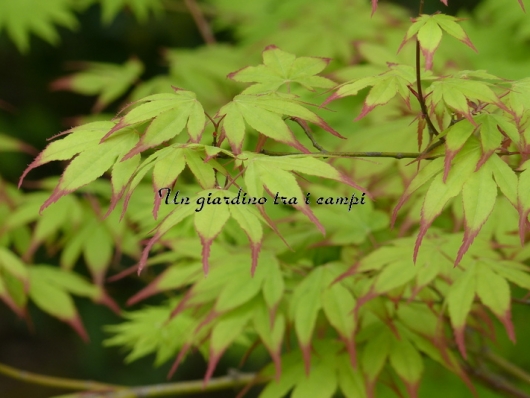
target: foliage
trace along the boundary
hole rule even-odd
[[[472,377],[492,388],[516,397],[517,388],[472,371],[482,361],[495,316],[515,343],[511,307],[519,288],[530,290],[527,245],[530,178],[529,163],[530,77],[512,76],[510,66],[498,62],[491,72],[480,51],[505,51],[506,42],[493,39],[508,24],[517,33],[518,65],[530,66],[528,18],[513,0],[499,11],[497,1],[486,1],[469,21],[443,14],[421,15],[410,21],[400,7],[350,0],[288,1],[239,1],[209,0],[203,9],[213,8],[212,27],[234,30],[234,44],[213,44],[193,50],[173,49],[164,53],[170,71],[129,88],[142,77],[143,64],[133,57],[124,64],[86,63],[79,72],[56,81],[52,88],[98,97],[93,111],[99,112],[118,101],[127,103],[112,121],[99,116],[56,135],[21,175],[20,188],[32,170],[53,161],[69,161],[61,176],[41,181],[37,191],[27,193],[0,179],[0,298],[19,316],[26,317],[28,301],[73,327],[83,338],[87,336],[71,295],[82,296],[122,312],[106,291],[106,280],[139,275],[146,285],[127,302],[132,306],[151,296],[171,295],[154,306],[123,312],[123,323],[109,326],[107,345],[129,348],[127,362],[155,353],[157,366],[174,359],[172,374],[192,349],[198,350],[208,361],[204,383],[208,383],[224,352],[240,345],[250,352],[259,345],[268,351],[271,363],[259,371],[255,381],[265,383],[261,397],[331,397],[338,392],[347,397],[373,397],[379,383],[417,397],[426,362],[435,361],[470,385]],[[52,43],[58,40],[52,23],[74,28],[74,13],[95,2],[51,1],[32,15],[26,7],[40,7],[37,0],[0,3],[0,22],[21,51],[27,51],[31,31]],[[110,22],[126,4],[141,20],[164,9],[163,1],[101,1],[103,21]],[[1,150],[32,150],[19,141],[0,134]],[[204,16],[192,0],[190,10],[204,34]],[[35,252],[45,248],[51,261],[34,265]],[[480,54],[462,57],[463,43]],[[378,157],[377,163],[353,159]],[[85,278],[82,263],[93,280]]]

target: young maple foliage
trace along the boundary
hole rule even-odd
[[[385,22],[407,32],[401,46],[414,37],[425,68],[404,57],[408,48],[388,59],[388,47],[398,47],[401,34],[383,30],[377,38],[350,37],[338,20],[327,34],[337,42],[336,48],[353,47],[355,58],[332,66],[342,85],[321,75],[331,59],[296,55],[270,44],[261,54],[262,63],[237,70],[257,48],[251,38],[241,52],[216,44],[186,54],[195,75],[184,72],[177,51],[170,58],[172,73],[141,84],[130,103],[111,121],[87,123],[59,134],[24,171],[20,184],[32,169],[52,161],[70,161],[60,178],[45,183],[47,189],[22,201],[9,190],[5,196],[22,205],[13,210],[0,196],[0,217],[7,216],[0,247],[0,298],[18,314],[24,315],[28,300],[87,336],[71,295],[81,296],[117,309],[102,287],[115,246],[138,264],[113,276],[114,280],[146,267],[165,267],[126,303],[132,306],[151,296],[172,295],[168,302],[124,314],[125,322],[107,328],[114,335],[105,343],[130,349],[127,362],[154,352],[157,366],[173,359],[172,375],[191,351],[198,350],[208,361],[204,383],[210,380],[223,354],[238,344],[250,350],[260,345],[270,354],[270,363],[258,375],[266,384],[259,397],[330,398],[339,392],[349,398],[374,398],[380,383],[388,381],[398,395],[419,396],[428,360],[436,361],[472,388],[470,368],[481,362],[494,317],[501,322],[512,342],[516,339],[511,317],[512,285],[530,291],[529,246],[521,247],[528,231],[530,175],[528,166],[529,78],[509,82],[483,70],[451,70],[465,64],[443,53],[445,33],[475,49],[456,18],[440,14],[418,16],[409,26],[405,14],[386,7]],[[99,95],[98,106],[105,106],[120,96],[141,72],[140,64],[130,61],[123,65],[97,65],[56,84]],[[215,0],[218,14],[227,7],[248,26],[263,17],[264,3]],[[31,264],[32,254],[42,247],[61,250],[61,268]],[[353,199],[351,188],[365,195],[368,203],[351,208],[314,202],[318,195],[322,200]],[[350,156],[395,156],[386,164],[350,164]],[[337,106],[337,113],[311,104],[323,90],[334,89],[323,104]],[[90,283],[72,271],[81,256],[94,280]],[[264,205],[236,204],[242,194],[269,200]],[[327,22],[314,15],[305,23],[316,31]],[[392,152],[363,152],[368,141]],[[353,104],[358,115],[352,128],[347,107]],[[426,127],[430,140],[421,153],[407,152],[422,147]],[[318,10],[330,7],[329,0],[314,0]],[[144,3],[146,13],[156,1],[132,4],[135,11]],[[270,203],[280,193],[290,204]],[[286,6],[297,10],[305,0],[294,0]],[[290,29],[290,23],[277,23],[271,30]],[[249,84],[233,94],[234,84]],[[406,168],[404,157],[417,159]],[[206,72],[197,66],[215,64]],[[116,208],[122,200],[122,221]],[[104,15],[114,11],[106,2]],[[70,193],[87,194],[88,201]],[[307,145],[312,143],[318,151],[311,153]],[[190,81],[205,87],[196,91]],[[399,231],[387,228],[401,223]],[[286,148],[294,152],[274,152]]]

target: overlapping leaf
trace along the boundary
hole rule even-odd
[[[175,93],[156,94],[146,97],[134,103],[138,105],[118,119],[118,123],[101,139],[102,143],[114,134],[127,128],[148,122],[150,123],[137,145],[123,158],[125,160],[149,148],[156,146],[169,140],[180,134],[186,126],[192,142],[199,142],[205,126],[205,115],[201,104],[197,101],[194,93],[175,88]]]
[[[263,64],[258,66],[250,66],[229,74],[228,77],[239,82],[250,82],[254,84],[242,92],[245,94],[252,94],[278,90],[284,84],[289,87],[291,83],[297,83],[310,90],[314,90],[315,87],[320,88],[331,88],[336,84],[328,79],[317,75],[328,65],[330,59],[311,57],[299,57],[281,50],[275,46],[269,46],[262,52]]]
[[[324,233],[323,227],[313,213],[309,206],[305,201],[304,196],[295,178],[292,173],[302,173],[341,182],[353,187],[361,191],[366,192],[356,184],[347,176],[337,170],[332,166],[322,161],[312,157],[306,157],[299,155],[276,157],[272,157],[254,153],[244,152],[241,157],[246,159],[244,163],[246,167],[244,178],[246,186],[250,196],[257,197],[262,197],[264,187],[272,195],[273,195],[279,204],[283,203],[279,197],[284,197],[289,204],[301,211]]]
[[[521,265],[515,268],[510,264],[500,265],[497,260],[485,258],[469,264],[463,273],[453,284],[447,294],[446,298],[450,317],[458,347],[463,356],[467,358],[464,334],[467,317],[471,310],[475,295],[479,297],[480,301],[494,313],[504,325],[510,338],[515,342],[515,336],[513,326],[511,322],[511,309],[510,290],[507,279],[527,288],[529,279],[527,274],[518,269]],[[515,275],[521,276],[521,280],[515,280]]]
[[[55,24],[72,29],[78,25],[72,9],[74,4],[71,0],[51,0],[44,2],[40,0],[21,0],[19,1],[2,1],[0,5],[0,31],[5,29],[10,37],[21,51],[26,52],[29,48],[30,38],[30,34],[33,33],[52,44],[56,44],[59,40],[59,36],[54,25]]]
[[[276,93],[260,95],[242,94],[236,96],[231,102],[220,109],[217,116],[223,118],[222,130],[228,139],[234,153],[238,154],[241,152],[246,132],[247,125],[268,137],[291,146],[302,152],[309,152],[296,138],[284,120],[284,116],[300,119],[317,125],[337,137],[344,138],[330,126],[324,120],[308,109],[299,101],[294,96]]]
[[[123,95],[138,78],[143,70],[143,65],[138,59],[132,59],[121,65],[106,63],[88,63],[79,65],[85,70],[73,75],[59,79],[52,83],[51,87],[55,90],[68,90],[85,95],[98,95],[97,101],[93,108],[94,112],[99,112],[113,101]]]
[[[500,108],[507,111],[508,109],[501,101],[491,88],[489,83],[482,81],[469,79],[456,76],[447,76],[438,79],[431,84],[425,92],[426,99],[428,106],[432,109],[441,104],[455,112],[466,117],[470,122],[476,126],[477,124],[472,115],[474,111],[470,106],[471,101],[477,104],[483,103],[496,105]]]
[[[425,68],[429,71],[432,67],[432,62],[434,53],[438,47],[441,40],[443,31],[454,37],[476,51],[477,51],[471,42],[464,30],[456,23],[458,19],[452,16],[441,14],[436,14],[432,15],[422,15],[414,20],[414,22],[409,28],[401,46],[412,37],[416,36],[420,44],[421,49],[425,58]]]
[[[29,282],[29,271],[25,264],[12,252],[6,248],[0,246],[0,297],[13,311],[19,315],[23,315],[26,302],[26,295]]]
[[[27,168],[21,177],[19,186],[29,171],[45,163],[56,160],[66,160],[75,157],[66,168],[52,194],[41,207],[41,211],[65,195],[99,178],[119,160],[123,158],[138,142],[138,135],[134,130],[125,128],[106,140],[102,144],[100,141],[114,124],[110,122],[94,122],[71,129],[65,132],[70,134],[64,138],[48,145]]]
[[[441,213],[448,201],[462,192],[465,220],[464,239],[455,262],[455,266],[460,261],[472,242],[491,213],[497,197],[497,186],[513,205],[517,207],[517,177],[512,169],[496,154],[491,155],[484,163],[480,165],[481,153],[481,148],[476,138],[470,137],[454,158],[451,170],[445,179],[446,173],[441,173],[444,168],[442,159],[436,159],[418,172],[408,186],[397,205],[393,215],[394,221],[399,209],[412,193],[426,183],[431,181],[422,206],[420,229],[415,246],[414,257],[416,259],[420,245],[425,234],[435,218]]]
[[[365,100],[360,115],[354,120],[359,120],[365,116],[376,107],[387,103],[394,97],[399,94],[406,103],[409,104],[410,91],[408,87],[416,81],[415,71],[411,66],[391,64],[386,72],[376,76],[371,76],[359,78],[341,85],[334,94],[327,98],[323,106],[334,100],[348,96],[352,96],[357,95],[359,91],[367,87],[372,86]]]
[[[88,340],[88,336],[76,309],[71,294],[90,298],[94,301],[108,303],[108,299],[102,289],[96,285],[92,285],[78,275],[59,269],[56,267],[44,265],[32,266],[29,270],[29,296],[39,308],[53,316],[69,324],[83,339]]]
[[[125,194],[125,202],[124,211],[133,192],[138,186],[148,172],[152,169],[154,200],[153,214],[156,220],[161,201],[176,204],[180,202],[178,191],[171,193],[171,188],[187,165],[203,189],[210,189],[216,186],[215,172],[219,171],[226,175],[226,169],[212,157],[221,152],[228,156],[233,156],[230,152],[219,148],[196,144],[175,144],[159,150],[152,154],[137,167],[133,165],[124,171],[124,178],[121,178],[121,185],[115,188],[113,178],[113,196],[111,202],[111,210],[115,207],[118,200]],[[135,157],[115,165],[115,168],[122,164],[132,161]]]
[[[150,248],[168,231],[187,217],[194,215],[194,224],[203,246],[202,253],[204,274],[208,274],[209,264],[208,260],[211,246],[213,241],[221,231],[224,225],[230,217],[234,218],[246,234],[250,241],[252,253],[252,273],[256,269],[263,234],[261,223],[269,224],[252,204],[237,205],[238,194],[227,190],[213,189],[199,192],[197,196],[193,197],[190,205],[181,205],[169,214],[159,225],[154,236],[148,242],[139,265],[139,272],[145,265]]]

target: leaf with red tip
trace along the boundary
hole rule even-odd
[[[450,174],[445,182],[443,182],[443,175],[439,174],[434,178],[426,194],[422,208],[420,230],[416,242],[414,252],[414,260],[416,260],[419,248],[423,237],[434,220],[442,211],[446,203],[461,192],[464,185],[468,180],[473,172],[480,157],[480,152],[475,142],[468,142],[455,158],[455,163]]]
[[[260,133],[275,140],[291,146],[303,152],[309,151],[301,145],[283,119],[283,115],[289,115],[290,113],[308,118],[332,130],[328,125],[324,123],[320,118],[300,105],[296,104],[294,99],[288,96],[284,97],[273,95],[261,96],[240,94],[234,98],[232,102],[224,106],[218,113],[219,117],[224,116],[223,123],[223,128],[234,153],[240,153],[245,133],[245,123]],[[282,102],[285,106],[285,112],[282,108]]]
[[[465,143],[468,139],[474,132],[475,128],[468,120],[461,120],[461,121],[448,128],[445,140],[446,152],[444,164],[444,172],[443,181],[445,182],[447,178],[450,168],[451,163],[454,157],[457,153],[463,147]]]
[[[229,208],[231,217],[235,219],[239,225],[244,231],[249,239],[252,253],[252,263],[251,274],[254,275],[258,262],[258,256],[261,249],[263,235],[263,231],[261,223],[267,223],[259,213],[259,212],[254,206],[236,205],[238,204],[229,206]],[[232,199],[237,198],[236,194],[231,193]]]
[[[417,393],[421,376],[424,370],[423,359],[418,351],[408,339],[402,338],[401,340],[393,339],[392,346],[389,356],[389,361],[393,369],[404,382],[406,384],[408,393],[411,398],[417,397]]]
[[[475,270],[475,263],[471,263],[451,286],[446,296],[449,315],[454,332],[457,345],[463,357],[467,359],[467,354],[465,348],[465,339],[464,335],[467,316],[469,314],[475,296],[477,281]]]
[[[348,82],[340,86],[337,91],[324,102],[322,106],[336,99],[352,95],[356,95],[362,89],[369,86],[373,86],[366,98],[361,113],[355,120],[359,120],[376,107],[388,103],[398,93],[407,104],[409,102],[410,92],[408,86],[415,82],[414,68],[403,65],[396,65],[392,64],[387,71],[376,76],[371,76],[358,79]]]
[[[383,368],[390,353],[392,348],[393,337],[391,333],[388,329],[381,326],[377,333],[373,333],[362,351],[362,355],[361,360],[362,368],[367,378],[368,386],[368,396],[373,397],[373,389],[375,381]]]
[[[41,211],[65,195],[95,180],[105,173],[117,160],[131,149],[139,139],[134,132],[125,131],[107,140],[103,143],[95,147],[85,150],[72,160],[62,175],[60,180],[49,199],[42,205]]]
[[[260,259],[261,267],[263,267],[266,274],[263,282],[262,293],[268,309],[271,313],[276,308],[283,296],[285,288],[284,275],[280,268],[277,258],[267,251],[266,251],[261,254]]]
[[[497,154],[493,154],[488,160],[488,164],[492,171],[496,182],[500,190],[515,208],[517,208],[518,199],[517,198],[517,193],[518,179],[516,174],[513,169],[508,166],[505,161],[500,158]]]
[[[350,365],[355,367],[356,363],[355,350],[355,326],[354,318],[351,313],[355,306],[355,300],[351,292],[340,283],[334,283],[323,289],[321,298],[323,311],[332,326],[336,329],[338,333],[345,342],[349,349],[351,357],[351,361]]]
[[[246,94],[278,90],[283,84],[297,83],[309,90],[313,91],[315,87],[320,88],[330,88],[334,86],[334,82],[326,78],[316,75],[322,71],[329,63],[329,59],[313,57],[297,57],[274,46],[269,46],[262,52],[263,60],[263,64],[258,66],[250,66],[229,74],[228,78],[232,79],[239,82],[248,82],[257,83],[244,90]]]
[[[519,213],[519,230],[521,245],[523,245],[526,231],[526,223],[528,218],[528,214],[530,214],[530,169],[528,166],[530,165],[530,161],[526,161],[519,169],[523,171],[519,174],[517,194],[518,204],[517,208]]]
[[[338,383],[341,391],[346,398],[367,398],[367,395],[363,377],[360,369],[352,367],[350,359],[346,355],[342,355],[337,358]]]
[[[201,271],[202,263],[198,262],[192,262],[188,263],[184,262],[180,262],[168,268],[147,286],[130,298],[127,302],[128,305],[132,305],[146,298],[159,293],[167,291],[179,289],[194,282],[203,276]]]
[[[70,90],[85,95],[99,95],[96,103],[94,107],[94,111],[100,111],[115,100],[124,94],[143,72],[143,64],[137,59],[134,58],[121,65],[106,63],[84,63],[85,70],[75,74],[58,80],[52,83],[51,88],[57,90]]]
[[[32,155],[36,155],[34,154],[39,152],[29,145],[20,140],[17,139],[9,135],[3,134],[0,133],[0,152],[8,152],[12,151],[19,152],[25,152]],[[1,106],[1,101],[0,104]]]
[[[432,18],[445,32],[454,37],[468,46],[476,52],[478,52],[461,26],[456,23],[459,19],[455,17],[445,14],[440,13],[432,15]]]
[[[84,151],[98,146],[98,143],[108,130],[114,126],[114,123],[105,121],[96,122],[90,123],[67,130],[61,134],[69,133],[66,137],[60,140],[55,141],[47,145],[47,146],[28,167],[21,176],[19,183],[19,187],[27,174],[33,169],[51,161],[62,160],[67,160]]]
[[[196,96],[193,92],[175,89],[175,93],[168,93],[149,96],[141,100],[134,103],[136,106],[125,115],[119,119],[118,124],[103,137],[103,141],[116,132],[129,126],[135,125],[149,121],[151,122],[145,133],[142,135],[139,144],[126,156],[128,157],[158,145],[171,139],[181,133],[186,125],[192,142],[197,142],[201,139],[202,132],[205,126],[205,120],[204,111],[201,104],[197,101]]]
[[[336,370],[334,368],[335,362],[325,361],[326,357],[323,360],[315,361],[316,363],[312,368],[309,374],[301,381],[296,385],[291,395],[291,398],[304,398],[308,397],[321,398],[325,398],[332,397],[337,389],[338,383]]]
[[[290,317],[293,321],[295,330],[304,359],[306,374],[308,374],[310,369],[310,356],[312,336],[318,313],[322,305],[321,295],[317,293],[322,290],[324,268],[318,266],[297,285],[293,293],[290,304]]]
[[[510,90],[506,97],[509,108],[513,110],[517,122],[519,123],[521,119],[524,114],[526,109],[530,108],[530,78],[527,77],[513,82]]]
[[[296,384],[305,380],[304,370],[301,364],[301,356],[299,350],[294,350],[282,356],[281,360],[282,368],[282,372],[279,380],[272,381],[268,383],[260,395],[260,398],[273,398],[284,397]],[[267,367],[263,373],[265,372],[272,367]]]
[[[84,340],[89,339],[79,317],[72,299],[63,285],[61,284],[61,280],[52,280],[43,277],[43,267],[33,267],[30,271],[30,284],[29,295],[32,300],[39,308],[53,316],[65,322],[69,323]]]
[[[194,219],[194,224],[203,246],[203,250],[202,254],[203,258],[203,265],[204,273],[207,274],[209,269],[208,260],[211,243],[221,231],[224,225],[228,220],[230,216],[230,212],[227,205],[223,200],[223,191],[213,190],[211,191],[203,191],[199,199],[205,201],[211,198],[213,205],[204,205],[200,211],[196,211]],[[219,203],[215,204],[216,199],[218,199]]]
[[[511,340],[515,343],[515,334],[513,325],[511,321],[511,303],[510,288],[508,283],[505,278],[496,273],[485,263],[479,263],[476,268],[476,292],[482,303],[492,311],[504,325]]]
[[[371,16],[372,14],[372,17],[375,12],[377,8],[378,0],[371,0],[372,6],[372,11]]]
[[[8,249],[4,247],[0,246],[0,271],[8,273],[12,275],[20,281],[25,284],[29,283],[29,276],[28,269],[24,263],[12,252]],[[0,273],[0,278],[2,276]]]
[[[90,232],[83,243],[83,250],[86,263],[97,285],[102,286],[103,284],[107,269],[111,263],[114,250],[113,246],[114,240],[107,226],[102,222],[96,219],[89,224],[91,224]]]
[[[391,226],[393,226],[397,216],[397,213],[403,205],[410,197],[412,194],[422,186],[431,180],[444,169],[444,159],[440,158],[436,158],[421,169],[419,171],[410,182],[404,192],[396,206],[393,211],[391,222]]]
[[[413,279],[416,275],[419,268],[415,267],[413,262],[409,259],[401,259],[400,261],[392,262],[386,265],[375,281],[373,287],[373,293],[378,295],[389,292],[391,290],[401,286]]]
[[[442,38],[442,30],[437,22],[432,18],[426,20],[426,21],[417,32],[417,38],[420,43],[420,47],[425,58],[425,70],[432,70],[432,62],[434,54],[439,45]],[[420,19],[424,17],[426,16],[421,16]]]
[[[252,317],[255,308],[258,302],[257,300],[253,300],[244,304],[220,318],[213,327],[210,339],[210,351],[207,369],[204,380],[205,385],[207,384],[212,375],[221,356],[228,346],[241,335],[243,329]]]
[[[492,212],[497,198],[497,186],[492,177],[492,172],[487,163],[480,169],[471,175],[464,185],[462,192],[465,222],[464,240],[455,260],[455,266],[459,263],[462,257],[469,247]]]
[[[303,212],[319,229],[324,234],[325,230],[310,208],[305,202],[303,193],[296,180],[292,174],[278,167],[274,168],[273,163],[270,163],[272,167],[268,168],[266,162],[260,163],[259,160],[250,162],[245,173],[245,181],[249,194],[254,197],[261,197],[263,192],[263,185],[273,194],[278,194],[279,197],[285,197],[287,201],[291,200],[291,205],[295,208]],[[258,183],[253,177],[253,172],[258,174]],[[283,204],[280,198],[276,204]]]
[[[275,377],[278,382],[281,375],[281,356],[283,337],[285,333],[285,316],[281,313],[276,315],[271,323],[271,318],[266,306],[262,304],[254,310],[253,323],[257,333],[269,352],[273,360],[276,371]]]
[[[425,96],[430,107],[435,107],[441,103],[460,114],[464,115],[471,123],[477,126],[477,123],[472,115],[473,110],[467,101],[473,101],[479,103],[495,104],[502,109],[507,110],[505,105],[501,101],[489,86],[489,83],[473,80],[456,75],[454,76],[444,77],[434,81],[426,91]]]

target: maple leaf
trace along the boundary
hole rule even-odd
[[[246,168],[244,176],[245,183],[250,196],[255,197],[262,197],[264,187],[273,195],[278,195],[286,198],[287,201],[291,200],[291,204],[298,209],[310,219],[319,229],[323,233],[325,232],[324,228],[305,201],[303,193],[292,173],[295,172],[307,174],[330,179],[344,183],[354,188],[366,193],[364,189],[359,186],[347,176],[339,171],[329,164],[315,158],[298,155],[274,157],[248,152],[243,152],[242,155]],[[280,198],[274,200],[282,202]]]
[[[316,114],[307,109],[302,102],[298,101],[294,95],[275,93],[261,95],[239,94],[230,103],[222,107],[216,116],[218,118],[223,117],[222,130],[226,136],[235,154],[239,154],[242,150],[247,124],[266,136],[291,146],[305,153],[309,152],[295,137],[283,118],[284,115],[301,119],[315,124],[339,138],[344,138]]]
[[[34,33],[51,44],[55,44],[59,41],[59,37],[53,25],[55,23],[73,30],[77,25],[77,21],[73,13],[71,0],[49,0],[45,1],[37,0],[18,0],[16,1],[4,1],[0,2],[0,30],[5,29],[20,51],[25,52],[29,50],[29,39],[30,33]]]
[[[140,75],[143,70],[143,65],[138,59],[132,59],[121,65],[106,63],[81,63],[80,66],[84,68],[84,71],[67,77],[60,78],[51,84],[52,90],[69,90],[86,95],[94,95],[98,94],[98,99],[93,108],[93,112],[98,112],[125,93]]]
[[[413,23],[408,30],[399,49],[401,49],[405,43],[413,37],[416,36],[420,44],[422,52],[425,57],[425,70],[431,70],[434,53],[438,47],[442,38],[442,30],[457,39],[476,51],[477,51],[465,32],[457,23],[458,18],[442,14],[436,14],[432,15],[423,15],[413,20]]]
[[[359,91],[367,87],[372,86],[365,100],[360,115],[354,120],[359,120],[365,116],[376,107],[387,103],[398,94],[400,95],[407,105],[409,105],[410,91],[408,87],[415,82],[416,78],[414,68],[404,65],[390,64],[388,70],[376,76],[370,76],[352,80],[339,86],[335,93],[326,99],[321,106],[325,106],[331,101],[348,96],[357,95]]]
[[[118,119],[118,123],[100,140],[103,142],[116,132],[128,127],[151,121],[147,129],[136,146],[123,158],[125,160],[139,153],[169,140],[181,133],[186,126],[192,142],[199,142],[205,126],[205,118],[204,111],[200,102],[196,100],[196,95],[192,92],[179,89],[174,87],[174,93],[155,94],[144,98],[130,105],[138,105]]]
[[[314,91],[314,87],[321,88],[330,88],[334,86],[334,82],[326,78],[316,75],[322,71],[328,64],[330,60],[325,58],[309,57],[299,57],[283,51],[272,45],[266,48],[262,54],[263,60],[263,64],[258,66],[250,66],[229,74],[229,78],[239,82],[251,82],[256,83],[242,92],[242,94],[251,94],[278,90],[282,85],[286,84],[297,83],[309,90]]]

